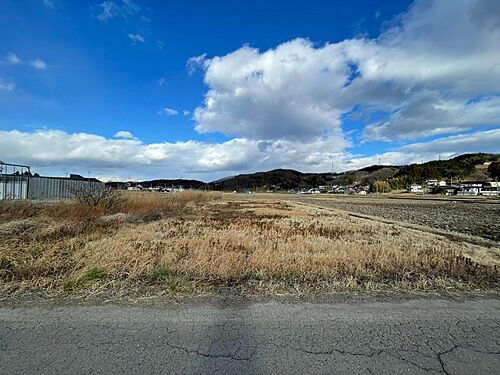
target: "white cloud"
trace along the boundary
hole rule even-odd
[[[178,111],[174,109],[166,107],[162,109],[158,112],[158,114],[163,115],[171,116],[179,114],[178,113]]]
[[[15,89],[15,83],[9,81],[3,80],[5,79],[0,78],[0,90],[9,91],[11,91]]]
[[[500,96],[483,97],[471,102],[466,102],[462,100],[443,98],[436,92],[423,92],[419,95],[416,95],[390,116],[387,120],[381,121],[368,125],[365,130],[365,138],[370,139],[390,140],[396,138],[427,136],[444,133],[452,133],[478,126],[495,125],[500,124]],[[405,127],[400,126],[405,123]]]
[[[105,22],[119,15],[121,11],[119,6],[115,3],[112,1],[105,1],[99,5],[102,9],[101,13],[98,14],[97,17],[99,20]]]
[[[133,45],[137,44],[138,42],[143,43],[145,42],[144,37],[139,34],[128,34],[128,36],[132,42]]]
[[[228,135],[238,135],[254,139],[309,139],[333,132],[341,136],[339,129],[341,111],[330,101],[342,87],[346,68],[338,47],[334,45],[328,45],[322,48],[315,48],[311,42],[300,38],[263,53],[246,46],[224,57],[216,57],[205,61],[204,65],[206,69],[205,82],[211,87],[206,96],[204,107],[197,108],[194,113],[194,117],[197,122],[196,130],[203,133],[218,131]]]
[[[4,63],[10,65],[18,65],[23,63],[23,61],[15,54],[11,52],[9,52],[6,56],[4,60]]]
[[[495,129],[491,130],[469,134],[464,134],[451,136],[424,143],[416,143],[401,147],[402,150],[406,152],[419,153],[425,153],[435,155],[446,153],[456,155],[466,153],[482,152],[493,153],[500,153],[500,129]]]
[[[40,59],[36,59],[30,62],[29,61],[29,65],[35,68],[35,69],[42,70],[46,70],[48,67],[47,63]]]
[[[189,116],[190,115],[190,111],[186,110],[184,110],[183,113],[184,116]]]
[[[140,7],[131,0],[122,0],[121,2],[105,1],[100,4],[101,12],[96,17],[101,21],[106,22],[116,17],[128,18],[128,16],[135,15],[140,11]]]
[[[115,138],[130,139],[136,139],[131,132],[127,131],[117,131],[119,132],[115,133],[113,137]]]
[[[433,160],[450,158],[461,154],[482,152],[491,153],[500,153],[500,129],[494,129],[494,130],[451,136],[428,142],[415,143],[403,146],[393,151],[377,154],[368,157],[354,156],[345,164],[346,169],[356,169],[365,167],[371,165],[380,163],[387,165],[401,165],[415,163],[419,163]]]
[[[8,131],[0,131],[0,148],[13,161],[30,165],[37,169],[54,171],[59,170],[70,170],[75,172],[92,170],[94,174],[120,176],[123,180],[131,176],[135,178],[176,177],[181,173],[208,180],[245,171],[255,171],[279,168],[291,168],[303,171],[318,172],[330,171],[332,161],[335,171],[355,169],[378,163],[379,156],[382,163],[398,165],[437,159],[439,154],[444,158],[467,152],[498,152],[500,141],[500,129],[450,137],[430,142],[411,144],[392,151],[367,157],[351,154],[344,151],[348,143],[339,144],[335,139],[328,137],[307,142],[285,140],[273,141],[262,141],[238,138],[221,143],[208,143],[192,141],[180,142],[144,143],[128,132],[122,131],[114,135],[120,139],[110,139],[93,134],[81,133],[70,134],[62,131],[46,129],[32,132]]]
[[[158,83],[160,87],[167,86],[168,83],[167,82],[166,78],[163,77],[159,79],[158,82]]]
[[[39,70],[45,70],[48,68],[48,64],[44,61],[42,59],[38,58],[32,61],[25,61],[18,56],[14,53],[13,52],[9,52],[5,57],[4,59],[0,61],[0,63],[7,65],[27,65]]]
[[[206,57],[207,55],[205,52],[204,54],[197,56],[190,57],[187,61],[186,66],[188,70],[188,74],[191,75],[197,70],[203,68],[206,61]]]
[[[311,139],[327,133],[342,137],[341,126],[342,116],[354,109],[370,118],[373,111],[387,114],[385,119],[369,122],[364,135],[365,139],[416,139],[428,135],[462,131],[486,125],[500,125],[500,62],[500,17],[497,0],[473,0],[457,2],[452,0],[419,0],[377,39],[350,39],[318,46],[308,40],[296,39],[264,52],[245,46],[226,55],[208,59],[205,55],[190,58],[187,63],[189,72],[201,66],[205,71],[204,81],[208,86],[204,104],[195,110],[196,130],[202,133],[219,131],[227,135],[258,139]]]
[[[228,174],[244,170],[258,170],[285,167],[306,170],[316,170],[329,167],[332,160],[338,163],[342,154],[341,150],[347,145],[326,138],[307,143],[288,141],[258,141],[239,138],[220,143],[207,143],[192,141],[171,143],[167,142],[146,144],[135,138],[130,139],[131,134],[126,133],[128,139],[109,139],[94,134],[80,133],[71,134],[61,131],[48,129],[31,132],[9,131],[0,131],[0,147],[11,160],[26,163],[37,168],[49,166],[53,170],[59,169],[82,170],[90,168],[106,175],[120,175],[124,178],[129,175],[142,177],[171,176],[179,171],[205,176],[209,179],[216,173]],[[114,136],[124,135],[121,131]]]

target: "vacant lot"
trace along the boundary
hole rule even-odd
[[[500,257],[496,249],[454,242],[439,236],[349,216],[341,211],[326,213],[312,207],[302,207],[292,202],[272,199],[243,199],[239,196],[192,192],[177,194],[136,193],[123,195],[119,201],[107,206],[89,206],[74,202],[36,204],[28,202],[4,203],[0,205],[0,288],[3,295],[38,292],[48,295],[148,294],[196,294],[215,293],[229,287],[245,293],[280,293],[329,292],[341,290],[410,290],[414,291],[487,289],[498,291]]]
[[[482,199],[482,198],[455,199],[423,198],[419,197],[407,198],[392,196],[357,196],[337,195],[303,196],[290,195],[286,198],[320,206],[373,216],[377,216],[396,221],[402,221],[460,233],[478,236],[492,240],[500,241],[500,200],[493,198]]]

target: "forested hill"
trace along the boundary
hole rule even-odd
[[[255,190],[282,190],[308,188],[331,184],[352,184],[356,183],[367,184],[372,184],[376,181],[389,181],[393,189],[405,188],[407,184],[415,182],[422,182],[428,179],[485,179],[493,177],[488,171],[487,167],[476,169],[476,166],[492,161],[500,161],[500,154],[475,153],[461,155],[448,160],[439,160],[418,164],[400,166],[374,165],[357,170],[340,173],[305,173],[288,169],[280,169],[250,174],[243,174],[208,183],[210,189],[230,191]]]
[[[476,165],[483,164],[486,162],[496,161],[500,161],[500,154],[495,154],[477,153],[475,154],[464,154],[448,160],[436,160],[420,164],[413,164],[399,167],[399,171],[397,176],[409,176],[422,179],[435,178],[447,178],[445,177],[465,178],[477,172]]]
[[[277,169],[265,172],[259,172],[251,174],[243,174],[209,183],[210,187],[216,190],[234,190],[239,191],[247,189],[254,190],[258,188],[265,188],[282,190],[313,187],[324,185],[332,181],[332,173],[303,173],[298,171],[287,169]]]

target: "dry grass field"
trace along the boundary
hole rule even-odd
[[[126,193],[110,206],[90,206],[71,201],[53,203],[9,202],[0,203],[0,293],[3,297],[35,292],[47,296],[73,296],[123,295],[202,294],[213,293],[230,288],[240,292],[257,294],[334,292],[350,290],[365,291],[422,291],[499,290],[500,263],[499,250],[475,245],[454,242],[441,236],[348,216],[342,211],[328,213],[282,200],[241,198],[236,195],[187,191],[176,194]]]

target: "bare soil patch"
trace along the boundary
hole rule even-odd
[[[354,196],[336,196],[306,197],[289,196],[285,199],[301,201],[324,207],[332,208],[372,216],[377,216],[387,219],[406,222],[465,234],[477,236],[496,241],[500,241],[500,200],[468,199],[404,199],[384,196],[376,197],[355,197]]]

